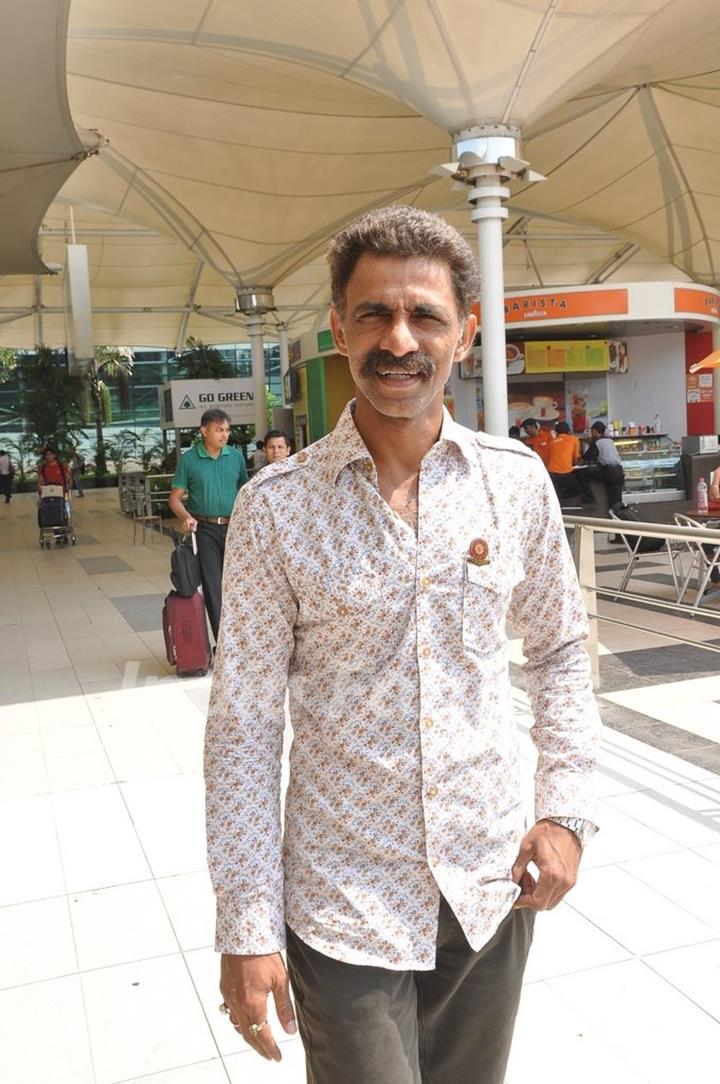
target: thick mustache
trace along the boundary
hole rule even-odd
[[[361,368],[361,374],[367,378],[383,370],[389,370],[416,373],[424,377],[431,377],[435,371],[435,364],[431,356],[421,351],[412,352],[398,358],[390,352],[380,349],[373,349],[366,355]]]

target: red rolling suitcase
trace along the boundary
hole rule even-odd
[[[211,654],[203,598],[200,592],[196,592],[190,597],[184,597],[172,590],[165,599],[162,617],[167,659],[169,663],[176,665],[178,676],[206,675],[211,663]]]

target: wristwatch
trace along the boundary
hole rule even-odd
[[[591,840],[598,830],[597,826],[588,819],[577,817],[572,817],[550,816],[543,819],[561,826],[568,829],[574,833],[582,848]]]

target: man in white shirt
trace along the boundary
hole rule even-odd
[[[209,862],[217,898],[216,948],[222,953],[221,991],[230,1020],[257,1052],[271,1060],[282,1056],[267,1021],[267,997],[272,994],[282,1027],[291,1034],[296,1027],[282,951],[285,946],[311,1084],[454,1084],[465,1079],[502,1084],[535,913],[556,906],[575,881],[583,843],[592,833],[591,778],[599,729],[584,646],[587,624],[555,494],[542,462],[517,441],[474,433],[453,422],[442,403],[450,370],[474,341],[478,270],[470,248],[444,220],[410,207],[374,211],[349,225],[331,245],[332,329],[338,351],[346,356],[358,392],[331,435],[252,480],[237,498],[229,532],[221,629],[205,740]],[[536,747],[535,808],[528,826],[508,674],[508,619],[524,639]],[[283,840],[280,819],[281,759],[286,689],[294,734]],[[262,653],[246,651],[247,631],[262,623],[273,630]]]

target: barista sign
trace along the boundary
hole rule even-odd
[[[162,429],[198,428],[203,413],[209,409],[221,409],[229,415],[232,424],[254,424],[254,397],[251,377],[240,378],[199,380],[175,380],[158,388]]]

